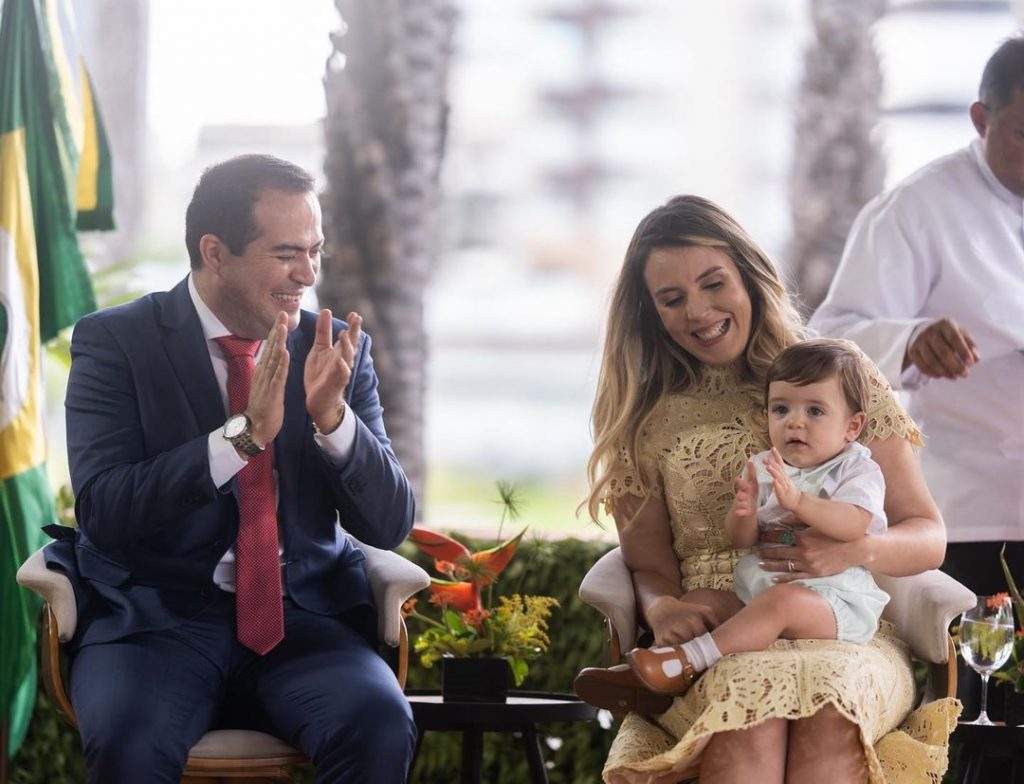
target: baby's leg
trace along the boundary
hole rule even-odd
[[[651,691],[669,694],[680,694],[686,691],[699,673],[712,665],[725,654],[765,649],[778,639],[835,639],[837,632],[835,618],[831,608],[824,598],[808,588],[792,584],[779,584],[758,595],[745,607],[716,629],[682,644],[632,650],[627,655],[627,660],[640,681]]]
[[[779,639],[836,639],[837,631],[835,616],[828,602],[812,589],[796,584],[779,584],[758,595],[743,609],[711,633],[711,637],[722,654],[759,650],[763,650]]]

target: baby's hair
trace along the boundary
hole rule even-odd
[[[802,386],[837,377],[848,405],[853,413],[866,412],[869,404],[869,385],[867,373],[858,350],[846,341],[820,338],[801,341],[786,348],[778,355],[768,370],[765,385],[766,405],[768,398],[768,390],[772,381],[782,381]]]

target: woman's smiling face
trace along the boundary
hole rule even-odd
[[[644,280],[661,322],[671,338],[685,351],[705,365],[720,367],[731,365],[743,356],[750,337],[752,310],[751,301],[738,270],[729,256],[718,248],[695,245],[655,249],[648,257],[644,272]]]

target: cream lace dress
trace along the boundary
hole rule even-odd
[[[865,645],[830,641],[779,641],[766,651],[725,656],[661,717],[626,716],[614,741],[603,774],[608,784],[663,784],[680,780],[677,774],[693,765],[714,733],[751,727],[771,718],[797,719],[811,716],[828,703],[860,728],[871,783],[940,782],[946,767],[948,735],[959,713],[959,702],[941,699],[911,713],[915,691],[908,650],[884,620],[874,639]],[[739,382],[732,369],[705,368],[694,390],[667,397],[658,404],[645,429],[641,455],[653,492],[665,495],[684,590],[711,588],[733,590],[732,571],[743,551],[733,550],[722,526],[733,497],[734,481],[749,456],[770,446],[764,437],[753,435],[767,432],[761,387]],[[920,435],[891,392],[883,376],[872,366],[872,399],[863,441],[897,435],[920,445]],[[640,478],[623,451],[611,487],[610,496],[645,495]]]

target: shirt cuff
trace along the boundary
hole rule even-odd
[[[340,467],[346,463],[351,455],[355,438],[356,428],[355,416],[351,408],[347,407],[341,423],[335,430],[328,434],[314,433],[314,439],[316,443],[336,467]]]
[[[234,447],[223,435],[223,431],[219,429],[210,433],[208,437],[208,455],[210,470],[210,475],[215,487],[220,488],[232,479],[247,463],[238,453]]]

